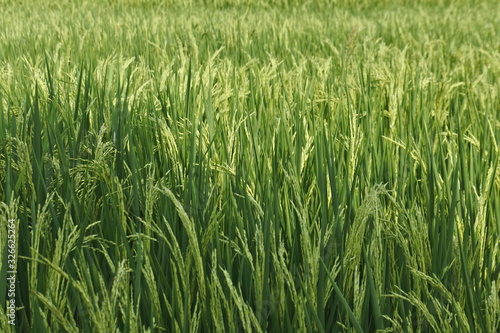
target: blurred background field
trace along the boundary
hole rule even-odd
[[[496,332],[500,329],[499,262],[500,202],[500,36],[500,5],[492,1],[253,1],[249,0],[165,1],[123,0],[99,2],[86,1],[0,0],[0,280],[7,280],[7,219],[16,219],[18,234],[16,304],[18,308],[15,328],[8,324],[6,314],[7,291],[0,288],[0,332],[15,332]]]

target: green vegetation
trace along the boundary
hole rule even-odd
[[[69,1],[0,0],[0,223],[0,281],[7,281],[7,219],[16,219],[18,234],[16,327],[9,326],[6,314],[7,293],[0,289],[0,332],[409,332],[497,332],[500,328],[500,15],[500,6],[492,1],[363,1],[285,1],[168,1],[122,0],[105,2]]]

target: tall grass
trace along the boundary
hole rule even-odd
[[[353,8],[347,0],[324,7],[322,2],[213,1],[171,2],[120,1],[97,5],[91,2],[26,2],[6,2],[0,30],[0,241],[6,245],[6,219],[18,221],[17,326],[9,326],[5,312],[6,292],[0,289],[0,331],[5,332],[294,332],[394,331],[401,332],[497,332],[500,328],[499,284],[500,180],[499,148],[500,130],[500,70],[498,6],[486,1],[473,5],[457,0],[452,5],[369,2]],[[1,246],[0,280],[6,279],[6,246]]]

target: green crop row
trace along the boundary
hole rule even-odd
[[[478,5],[462,2],[411,5],[407,2],[377,4],[367,1],[359,8],[351,8],[345,0],[324,8],[318,0],[302,6],[286,0],[283,7],[264,0],[253,6],[234,6],[246,1],[193,2],[191,6],[168,6],[168,2],[120,1],[100,5],[90,2],[34,3],[6,1],[0,25],[0,281],[7,279],[7,220],[15,219],[17,235],[16,327],[8,324],[6,288],[0,288],[0,332],[19,332],[497,332],[500,328],[500,151],[500,51],[498,5],[485,1]]]

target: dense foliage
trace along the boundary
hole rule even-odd
[[[374,332],[497,332],[500,328],[500,150],[500,30],[499,5],[488,1],[360,1],[252,1],[248,0],[166,1],[122,0],[108,2],[3,0],[0,27],[0,281],[6,280],[7,219],[16,219],[18,233],[17,290],[17,326],[7,324],[5,289],[0,289],[0,332]]]

